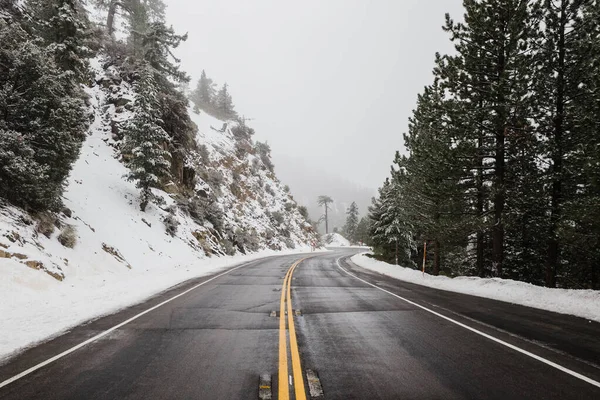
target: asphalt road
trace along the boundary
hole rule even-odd
[[[309,394],[306,370],[316,371],[326,399],[600,399],[600,389],[593,382],[600,382],[600,324],[582,319],[476,297],[431,289],[394,280],[359,268],[346,259],[354,249],[316,255],[300,263],[291,276],[291,304],[302,373]],[[249,263],[224,275],[208,277],[190,281],[124,311],[87,323],[53,340],[24,352],[0,366],[1,383],[183,292],[188,292],[54,361],[0,388],[0,399],[257,399],[259,394],[259,376],[269,374],[274,399],[279,398],[280,338],[287,338],[283,351],[292,354],[294,346],[288,326],[281,337],[282,284],[293,263],[305,256],[282,256]],[[292,361],[290,357],[288,374],[292,375]]]

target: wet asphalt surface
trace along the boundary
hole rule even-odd
[[[292,284],[292,307],[302,313],[295,318],[303,370],[312,369],[319,375],[326,399],[600,399],[600,389],[566,373],[441,318],[356,279],[339,269],[336,260],[347,270],[365,280],[459,322],[600,382],[600,324],[582,319],[471,296],[431,289],[394,280],[356,267],[345,258],[357,251],[347,249],[318,255],[301,263],[294,273]],[[293,262],[304,256],[278,256],[254,262],[218,278],[144,315],[104,337],[0,389],[0,399],[257,399],[260,374],[272,375],[274,399],[277,392],[279,319],[270,313],[278,309],[284,275]],[[211,277],[204,277],[184,283],[141,304],[80,326],[53,340],[23,352],[0,365],[1,382],[193,286]]]

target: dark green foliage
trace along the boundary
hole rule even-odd
[[[405,265],[414,265],[411,256],[416,247],[411,227],[405,213],[407,210],[403,205],[409,197],[401,192],[401,182],[406,176],[402,174],[395,177],[394,181],[386,180],[383,186],[379,191],[379,199],[373,199],[373,203],[369,210],[370,212],[369,216],[371,220],[371,238],[373,245],[379,253],[383,254],[388,262]]]
[[[38,210],[59,209],[64,181],[68,175],[73,162],[77,159],[88,121],[84,102],[79,91],[74,87],[70,73],[64,71],[55,64],[52,49],[45,48],[42,41],[28,33],[17,23],[7,23],[0,18],[0,117],[0,195],[17,205]]]
[[[350,206],[346,212],[347,217],[346,219],[346,223],[343,229],[345,236],[350,242],[354,244],[358,241],[357,236],[357,231],[359,220],[358,207],[356,203],[352,202]]]
[[[357,226],[356,233],[356,242],[360,244],[364,244],[369,245],[371,244],[370,233],[371,226],[371,222],[368,216],[366,216],[361,218]]]
[[[142,58],[159,74],[156,75],[162,79],[157,79],[159,84],[164,85],[163,79],[171,78],[179,82],[188,82],[189,78],[186,73],[180,70],[179,64],[179,60],[173,56],[171,50],[178,47],[180,43],[187,40],[187,35],[176,35],[172,27],[166,27],[164,23],[160,22],[153,22],[147,27],[146,31],[142,33],[137,32],[133,34],[141,37],[141,47],[143,50],[143,54]]]
[[[26,0],[25,5],[29,18],[28,23],[32,31],[38,35],[44,42],[47,52],[53,54],[57,65],[66,72],[73,74],[72,79],[78,82],[86,81],[89,77],[89,67],[88,58],[93,55],[89,48],[91,36],[90,24],[85,10],[80,0]]]
[[[600,85],[600,3],[594,0],[465,1],[465,22],[456,24],[448,16],[445,28],[458,51],[452,56],[437,56],[433,82],[419,97],[405,140],[408,156],[397,155],[392,170],[392,179],[385,182],[370,211],[372,239],[378,253],[387,260],[407,258],[407,265],[421,263],[423,242],[428,244],[427,271],[435,273],[501,276],[549,286],[600,288],[598,238],[600,234],[600,179],[600,137],[597,132],[600,121],[599,91]]]
[[[125,154],[131,154],[132,158],[129,164],[130,172],[127,176],[129,180],[135,180],[137,187],[141,189],[140,209],[144,211],[150,200],[161,201],[152,194],[151,188],[160,186],[161,180],[170,178],[170,154],[166,149],[171,139],[166,131],[162,128],[159,109],[157,102],[157,90],[153,70],[148,67],[141,71],[141,75],[135,86],[137,95],[134,105],[135,116],[129,121],[125,128],[125,139],[123,150]]]

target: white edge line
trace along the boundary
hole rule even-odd
[[[260,260],[253,260],[228,270],[196,285],[191,288],[164,301],[132,317],[85,341],[57,355],[22,372],[0,383],[0,389],[47,365],[93,342],[103,337],[127,324],[152,311],[188,293],[196,289],[201,286],[238,269],[249,265]]]
[[[600,388],[600,382],[594,380],[590,378],[537,355],[478,330],[448,317],[389,291],[367,281],[362,279],[346,270],[340,265],[339,260],[345,256],[342,256],[336,260],[338,267],[347,274],[362,282],[415,306],[468,330],[493,341],[521,353],[548,365],[570,375],[588,383],[592,385]]]

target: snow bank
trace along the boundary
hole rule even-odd
[[[496,278],[462,277],[452,278],[441,276],[424,275],[419,271],[390,264],[373,259],[362,253],[352,257],[351,261],[359,266],[400,280],[434,288],[498,300],[564,314],[568,314],[600,322],[600,291],[589,290],[555,289],[541,287],[526,283],[512,280]]]
[[[326,234],[323,239],[327,246],[334,247],[346,247],[350,246],[350,242],[344,237],[341,234],[337,233],[329,233],[331,234]]]
[[[44,273],[28,268],[14,260],[2,259],[0,263],[0,291],[2,298],[0,305],[0,333],[0,360],[21,349],[61,333],[88,320],[112,313],[143,300],[186,280],[214,273],[237,264],[271,255],[294,254],[298,250],[278,251],[266,250],[250,255],[226,257],[198,261],[192,265],[177,263],[159,268],[150,268],[128,269],[117,271],[107,265],[105,269],[82,268],[80,273],[61,282]]]

